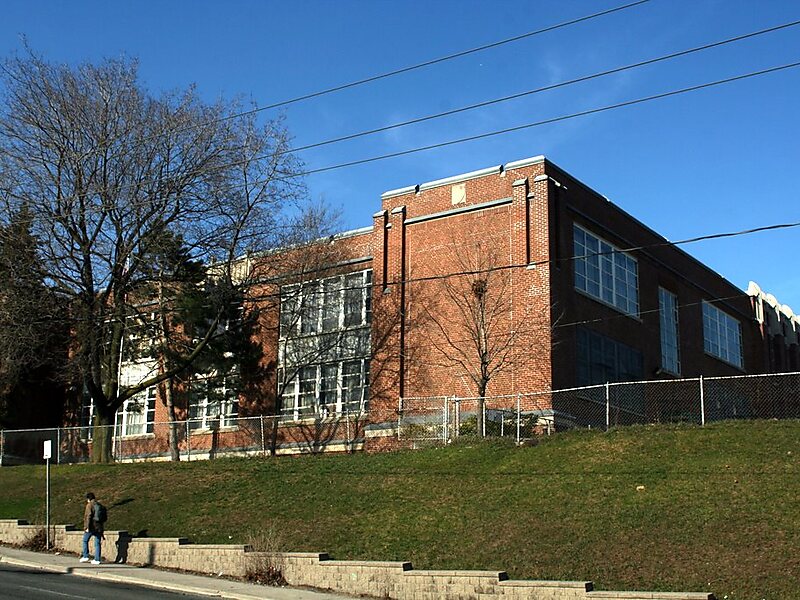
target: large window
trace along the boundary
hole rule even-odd
[[[638,270],[636,260],[609,243],[599,238],[576,224],[573,229],[574,239],[575,288],[630,315],[636,315],[638,311]]]
[[[284,287],[281,291],[281,300],[278,390],[281,396],[281,411],[284,416],[296,419],[311,416],[325,416],[336,413],[365,411],[368,396],[371,310],[371,270],[357,272]]]
[[[234,373],[227,376],[219,376],[215,375],[195,377],[190,383],[189,416],[189,425],[191,429],[209,429],[217,427],[228,427],[235,426],[238,413],[238,376]]]
[[[706,352],[741,369],[743,362],[741,329],[740,322],[716,307],[703,301],[703,320],[704,348]]]
[[[157,386],[152,386],[125,401],[123,405],[117,412],[115,418],[116,436],[129,436],[140,435],[153,432],[155,405],[157,394]]]
[[[637,350],[613,339],[581,326],[577,331],[577,379],[578,385],[591,385],[609,382],[632,381],[641,380],[643,373],[643,354]]]
[[[661,369],[677,375],[680,374],[679,339],[677,295],[659,287],[659,303],[661,348]]]
[[[344,413],[353,414],[363,412],[367,406],[369,387],[369,361],[363,358],[300,368],[292,379],[286,383],[281,397],[282,407],[281,411],[284,416],[295,419],[313,416],[325,416]]]

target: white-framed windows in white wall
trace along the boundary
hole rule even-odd
[[[638,316],[638,265],[636,259],[623,252],[616,247],[574,223],[573,229],[574,243],[574,252],[573,257],[575,288],[600,301],[614,307],[628,315]]]
[[[126,400],[115,416],[115,436],[135,436],[153,433],[157,387],[152,386]]]
[[[705,300],[702,305],[703,317],[704,348],[705,352],[741,369],[743,366],[741,325],[739,321]]]
[[[281,294],[278,387],[282,415],[294,419],[362,411],[366,409],[369,392],[369,359],[370,351],[372,270],[365,270],[282,287]]]
[[[239,406],[238,373],[234,372],[223,376],[214,374],[195,376],[189,384],[189,429],[212,429],[218,427],[236,427]]]
[[[680,375],[679,327],[678,303],[676,295],[663,288],[659,288],[659,306],[661,353],[661,369],[675,375]]]

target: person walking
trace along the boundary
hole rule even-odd
[[[80,562],[89,562],[89,540],[93,537],[95,538],[94,551],[94,558],[90,564],[97,565],[101,564],[101,541],[103,538],[104,520],[100,518],[100,505],[91,491],[86,494],[86,501],[83,524],[84,528],[82,551]]]

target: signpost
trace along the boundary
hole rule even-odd
[[[50,550],[50,460],[52,456],[52,440],[45,440],[43,447],[43,457],[46,461],[46,549]]]

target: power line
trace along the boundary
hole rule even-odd
[[[598,72],[588,75],[490,100],[480,102],[449,110],[384,126],[300,146],[287,152],[298,152],[358,138],[436,119],[461,113],[552,90],[650,65],[699,52],[800,25],[800,20],[791,22],[680,51],[654,58]]]
[[[475,48],[372,77],[292,99],[280,102],[267,106],[222,117],[205,122],[201,125],[195,125],[177,129],[177,133],[247,115],[322,95],[402,73],[414,70],[501,45],[557,29],[646,3],[651,0],[641,0],[639,1],[569,21]],[[265,158],[290,154],[304,150],[343,141],[402,126],[404,124],[399,124],[371,131],[353,134],[336,139],[319,142],[291,150],[280,151],[269,155],[264,155],[229,163],[213,168],[211,172]],[[156,179],[149,182],[145,180],[119,189],[131,189],[140,186],[144,183],[156,183]],[[419,122],[448,115],[444,113],[413,121],[409,123]],[[143,143],[157,138],[159,136],[152,136],[141,141]],[[474,106],[453,111],[453,113],[478,107]],[[490,101],[487,105],[501,101]],[[38,160],[30,156],[30,160]],[[45,164],[43,160],[39,164]]]
[[[457,52],[411,65],[309,93],[272,103],[268,105],[245,111],[207,122],[203,126],[251,115],[341,91],[417,70],[476,53],[560,29],[632,8],[650,2],[650,0],[639,0],[633,2],[538,29],[469,49]]]
[[[800,25],[800,19],[790,22],[744,34],[642,61],[598,72],[588,75],[502,97],[473,104],[380,127],[349,134],[300,146],[296,148],[284,150],[271,154],[257,156],[237,162],[224,164],[218,169],[246,164],[247,162],[304,151],[380,133],[469,111],[552,90],[651,65],[734,43]]]
[[[452,140],[405,150],[305,171],[297,176],[305,176],[374,162],[473,141],[573,119],[666,98],[734,82],[799,67],[800,61],[701,84],[614,104],[560,116],[530,123]]]
[[[800,227],[800,221],[795,222],[775,224],[730,232],[724,232],[692,237],[672,242],[667,240],[660,242],[574,256],[521,263],[514,263],[477,269],[471,269],[421,277],[409,277],[399,280],[382,282],[380,285],[391,287],[413,283],[423,283],[458,277],[487,274],[494,272],[548,265],[555,266],[559,264],[599,256],[606,256],[623,253],[629,253],[653,248],[678,246],[705,241],[743,236],[757,233],[775,231]],[[251,304],[266,300],[278,300],[282,298],[281,292],[271,292],[244,297],[243,302]],[[704,301],[724,301],[747,296],[749,294],[744,293],[723,297],[705,298]],[[609,320],[605,318],[576,322],[559,325],[564,327],[593,322]],[[300,280],[286,285],[298,285],[326,279],[326,276],[311,280]],[[364,285],[338,287],[337,291],[366,289]],[[324,296],[324,289],[310,290],[310,296]],[[634,315],[626,313],[621,313],[610,318],[629,318]],[[636,315],[651,313],[651,309],[644,311],[637,311]],[[265,281],[259,280],[251,285],[263,285]],[[176,313],[181,311],[171,308],[167,313]],[[373,278],[371,286],[374,287],[378,285]],[[686,304],[680,306],[690,306],[694,304]],[[299,277],[305,273],[297,273]]]
[[[337,164],[305,171],[288,176],[254,181],[233,186],[229,189],[237,189],[247,185],[252,186],[266,185],[271,182],[282,182],[294,180],[300,177],[356,166],[464,143],[497,136],[600,113],[679,95],[790,69],[800,67],[800,61],[791,63],[714,81],[596,108],[586,110],[503,129],[483,133],[405,150]],[[776,27],[783,28],[793,26],[800,22],[793,22]],[[742,38],[741,37],[714,43],[718,45]],[[744,37],[751,37],[763,32],[755,32]],[[64,199],[74,199],[78,196],[68,196]],[[240,163],[231,163],[227,166],[234,166]],[[26,222],[33,222],[37,219],[33,218]],[[54,222],[52,218],[42,220]],[[140,183],[128,187],[140,186]],[[22,223],[26,221],[16,221]]]

